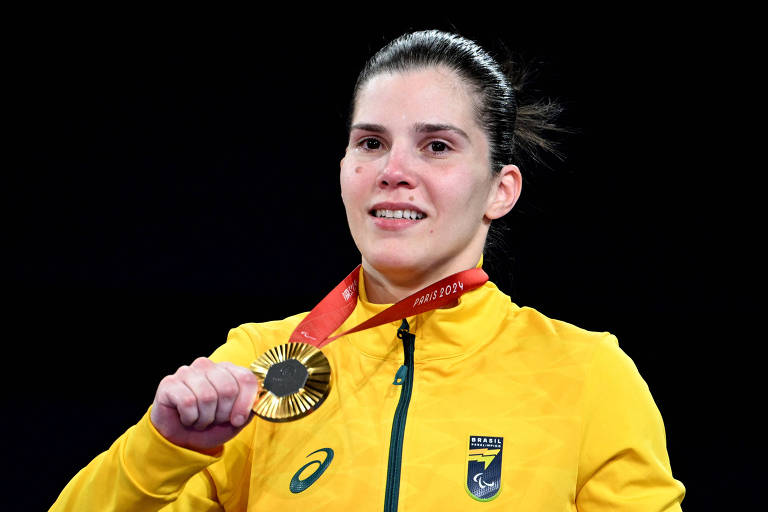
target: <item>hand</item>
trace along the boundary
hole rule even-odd
[[[257,378],[250,370],[227,362],[215,363],[206,358],[198,358],[189,366],[182,366],[174,374],[164,377],[158,387],[150,415],[151,422],[165,438],[176,445],[205,453],[212,453],[244,428],[253,416],[252,407],[258,395],[259,387]]]

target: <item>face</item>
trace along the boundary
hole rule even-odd
[[[500,176],[492,175],[489,168],[489,150],[486,135],[474,119],[472,92],[451,70],[439,68],[377,75],[361,89],[356,103],[346,154],[341,163],[341,189],[351,233],[362,255],[364,267],[394,280],[408,280],[427,273],[445,275],[476,266],[481,254],[490,220],[500,216],[494,208],[498,206]]]

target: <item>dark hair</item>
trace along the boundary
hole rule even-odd
[[[393,40],[369,59],[359,75],[354,89],[349,118],[350,123],[359,92],[366,83],[379,74],[442,66],[454,71],[463,81],[471,86],[479,99],[476,106],[477,124],[484,129],[489,141],[491,172],[498,173],[504,165],[520,162],[520,158],[540,163],[542,153],[557,153],[552,142],[543,137],[546,131],[561,131],[552,121],[562,111],[558,104],[548,100],[525,104],[520,101],[521,91],[529,76],[524,66],[516,65],[510,58],[503,67],[492,56],[476,43],[459,35],[436,30],[429,30],[405,34]]]

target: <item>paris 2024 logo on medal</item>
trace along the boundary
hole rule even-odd
[[[470,436],[467,460],[466,489],[472,498],[481,501],[489,501],[496,498],[500,492],[503,445],[503,438],[494,436]]]

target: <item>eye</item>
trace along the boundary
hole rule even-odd
[[[375,151],[381,149],[382,145],[381,141],[375,138],[369,137],[361,140],[357,145],[365,150],[371,151]]]
[[[448,157],[453,150],[454,150],[450,143],[442,140],[437,139],[435,140],[428,141],[423,150],[429,155],[433,157]]]
[[[431,151],[436,152],[443,152],[447,150],[448,148],[446,144],[444,142],[440,141],[434,141],[430,143],[430,147]]]

